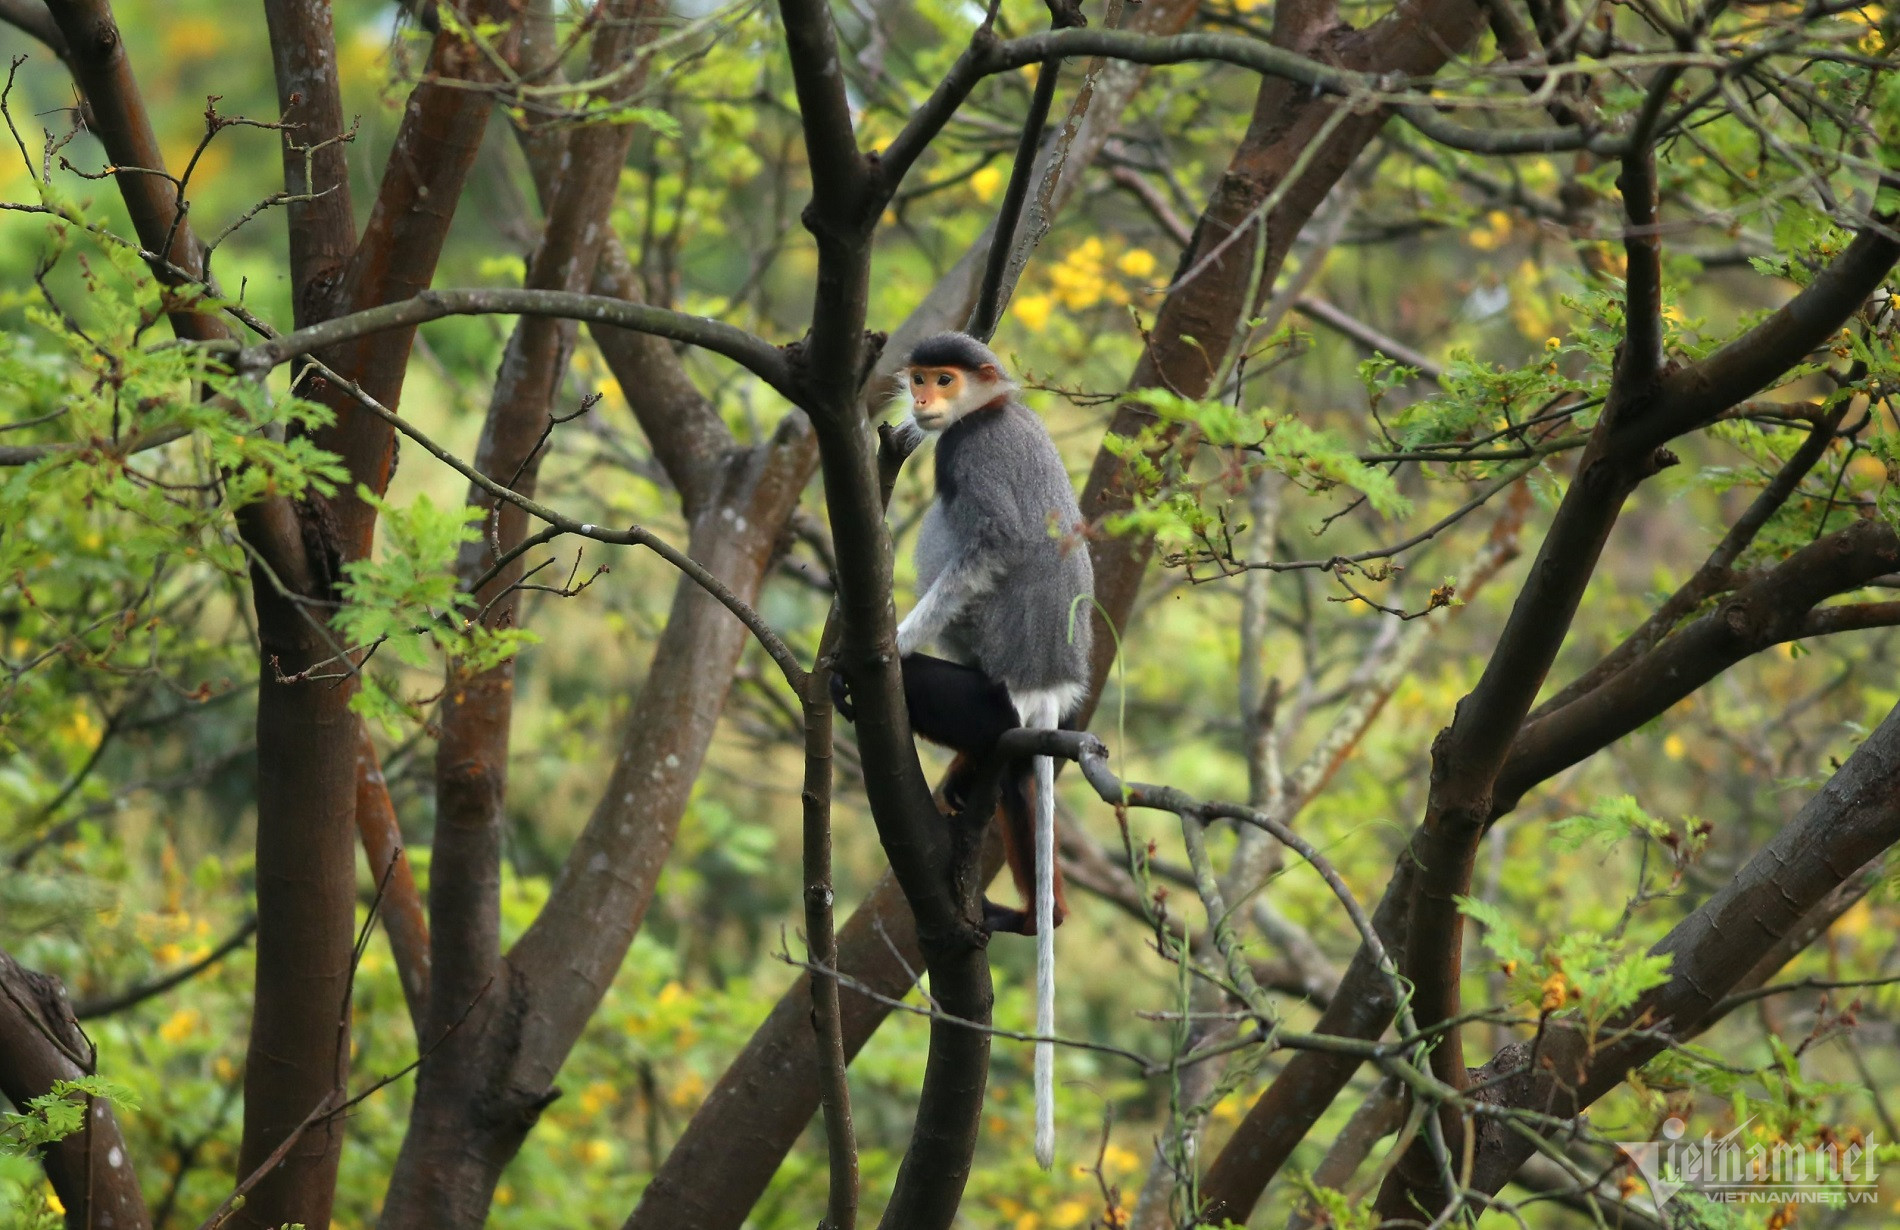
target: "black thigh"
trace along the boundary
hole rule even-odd
[[[915,734],[956,751],[975,754],[986,753],[1005,732],[1020,725],[1006,688],[977,668],[917,652],[902,658],[902,675],[910,723]]]

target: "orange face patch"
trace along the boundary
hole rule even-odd
[[[959,402],[965,390],[966,374],[957,369],[944,368],[914,367],[909,370],[909,382],[913,404],[913,414],[920,426],[934,430]]]

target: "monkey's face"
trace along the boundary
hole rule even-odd
[[[971,372],[959,368],[914,366],[907,369],[906,376],[913,403],[913,417],[918,426],[929,432],[942,431],[969,412],[989,405],[1008,394],[998,370],[988,366]]]

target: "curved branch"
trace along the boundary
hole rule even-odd
[[[91,111],[90,125],[112,163],[115,179],[142,246],[156,257],[147,262],[161,284],[181,287],[203,277],[202,249],[185,215],[179,182],[164,173],[165,161],[109,0],[58,0],[46,7],[71,51],[66,59]],[[230,336],[219,318],[184,306],[167,314],[177,336],[201,340]]]
[[[1444,119],[1432,108],[1422,105],[1403,105],[1396,108],[1400,116],[1423,136],[1440,145],[1469,152],[1493,155],[1526,155],[1585,150],[1603,157],[1622,157],[1631,146],[1630,137],[1576,126],[1517,129],[1487,129],[1456,124]]]
[[[1656,445],[1707,422],[1730,407],[1764,389],[1847,322],[1881,284],[1900,256],[1900,238],[1892,228],[1891,215],[1871,217],[1850,243],[1813,281],[1769,317],[1706,358],[1662,378],[1656,411],[1637,427],[1640,438],[1631,442],[1632,449]]]
[[[942,81],[883,152],[878,163],[881,199],[888,199],[911,166],[983,78],[1054,58],[1094,55],[1153,66],[1199,61],[1223,61],[1331,93],[1344,94],[1375,89],[1373,76],[1336,68],[1263,41],[1221,34],[1149,35],[1117,30],[1085,28],[1057,30],[1000,42],[989,29],[981,27]]]
[[[794,401],[790,369],[781,351],[749,332],[715,320],[600,295],[520,288],[426,290],[410,298],[338,317],[236,351],[233,366],[252,377],[299,356],[380,332],[410,327],[449,316],[494,314],[549,316],[617,327],[695,345],[733,359]],[[231,353],[231,345],[212,344],[206,348],[218,353]]]
[[[44,44],[62,60],[69,60],[68,44],[42,0],[0,0],[0,22],[13,26]]]
[[[167,974],[117,992],[80,1001],[72,1006],[73,1016],[79,1020],[88,1020],[115,1014],[161,994],[187,981],[216,964],[247,942],[256,931],[257,917],[253,914],[247,916],[234,932],[201,958]]]
[[[1899,602],[1816,608],[1817,604],[1859,587],[1900,564],[1900,538],[1885,522],[1858,521],[1805,547],[1745,585],[1711,611],[1630,660],[1623,669],[1557,709],[1523,725],[1497,778],[1486,826],[1513,809],[1529,790],[1656,717],[1737,663],[1773,645],[1809,636],[1890,624],[1900,617]]]
[[[1585,1109],[1671,1043],[1697,1033],[1766,955],[1836,888],[1900,840],[1900,711],[1895,709],[1779,832],[1721,887],[1649,950],[1652,955],[1670,957],[1670,978],[1606,1024],[1594,1040],[1571,1019],[1554,1020],[1542,1041],[1544,1060],[1530,1064],[1527,1043],[1510,1044],[1474,1076],[1492,1089],[1504,1109],[1535,1107],[1558,1123]],[[1549,1132],[1541,1126],[1530,1140],[1518,1135],[1481,1135],[1471,1163],[1472,1185],[1482,1193],[1499,1190],[1532,1151],[1535,1136]]]
[[[908,170],[982,79],[1052,58],[1091,55],[1150,65],[1210,62],[1230,64],[1306,86],[1314,91],[1361,98],[1370,103],[1390,106],[1427,138],[1452,148],[1492,154],[1524,154],[1584,150],[1608,157],[1621,156],[1630,146],[1630,137],[1574,126],[1516,130],[1471,127],[1443,119],[1426,102],[1407,102],[1402,95],[1408,80],[1399,74],[1374,74],[1339,68],[1261,40],[1222,34],[1147,35],[1107,29],[1065,29],[1003,41],[985,28],[978,30],[962,55],[883,153],[878,163],[880,200],[887,200]]]

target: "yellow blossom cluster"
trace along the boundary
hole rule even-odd
[[[1158,267],[1157,257],[1145,248],[1130,248],[1111,260],[1104,240],[1093,236],[1070,248],[1047,272],[1048,290],[1018,295],[1012,306],[1014,317],[1032,331],[1041,332],[1058,306],[1072,312],[1084,311],[1105,302],[1119,306],[1129,303],[1134,295],[1130,285],[1150,279]]]
[[[1127,293],[1107,276],[1105,243],[1098,237],[1092,236],[1073,248],[1048,271],[1055,298],[1065,307],[1073,311],[1083,310],[1107,299],[1113,302],[1127,302]]]
[[[1014,1230],[1061,1230],[1082,1225],[1089,1219],[1092,1210],[1089,1204],[1079,1199],[1070,1199],[1059,1202],[1045,1212],[1027,1208],[1022,1202],[1006,1197],[997,1199],[995,1206],[1003,1219],[999,1224]]]
[[[1483,251],[1493,251],[1509,241],[1513,227],[1513,218],[1503,210],[1491,210],[1480,225],[1475,227],[1467,234],[1467,242],[1473,247]]]
[[[1843,19],[1850,20],[1858,19],[1868,27],[1858,40],[1858,50],[1868,55],[1877,56],[1882,54],[1884,41],[1881,30],[1886,14],[1885,6],[1877,4],[1867,4],[1842,14]]]
[[[1004,185],[1004,175],[1001,169],[994,165],[986,165],[970,176],[969,183],[972,191],[980,201],[986,204],[994,200]]]
[[[1557,294],[1546,283],[1545,272],[1537,262],[1526,258],[1506,279],[1510,295],[1510,313],[1514,324],[1523,338],[1534,339],[1556,332],[1559,326]],[[1550,347],[1547,340],[1546,349],[1554,352],[1555,347]]]

